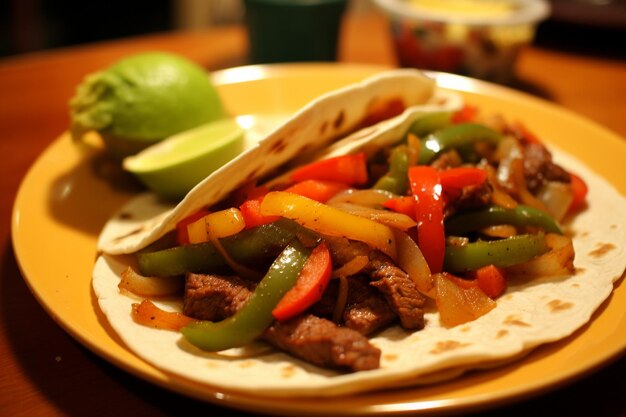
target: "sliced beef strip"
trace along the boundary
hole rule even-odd
[[[261,336],[264,341],[299,358],[320,366],[357,371],[379,368],[381,350],[370,344],[366,337],[354,330],[337,326],[331,321],[307,314],[282,323],[275,321],[271,327]],[[188,274],[184,300],[184,313],[194,318],[206,320],[221,320],[233,314],[243,306],[252,293],[251,284],[235,276]]]
[[[448,201],[444,206],[444,220],[452,216],[456,213],[468,209],[473,209],[483,207],[491,203],[491,199],[493,192],[492,185],[487,181],[486,181],[479,185],[473,185],[462,187],[460,195]]]
[[[527,187],[531,192],[536,193],[546,181],[553,181],[570,183],[570,174],[557,164],[553,162],[551,153],[545,146],[539,143],[527,143],[524,147],[524,170]]]
[[[185,293],[183,301],[183,314],[197,319],[215,321],[222,320],[232,315],[242,307],[252,293],[254,284],[235,276],[224,276],[213,274],[209,275],[201,274],[188,274],[186,278],[185,287]]]
[[[379,367],[381,351],[370,344],[367,338],[354,330],[343,327],[339,327],[329,320],[309,314],[304,314],[283,322],[275,321],[263,334],[262,339],[276,347],[316,365],[327,368],[351,369],[355,371],[375,369]]]
[[[358,256],[367,255],[370,263],[363,270],[371,279],[370,284],[379,290],[385,297],[393,311],[398,315],[402,327],[409,330],[415,330],[423,328],[424,324],[423,309],[425,298],[418,290],[412,279],[388,257],[379,251],[369,248],[366,244],[339,237],[326,237],[325,239],[328,244],[334,262],[341,265]]]
[[[349,290],[346,305],[343,312],[341,324],[362,334],[368,336],[390,325],[397,317],[382,294],[376,289],[369,285],[369,278],[361,275],[347,277]],[[333,279],[329,284],[321,300],[314,305],[310,310],[312,314],[326,318],[332,318],[337,301],[338,293],[338,280]]]

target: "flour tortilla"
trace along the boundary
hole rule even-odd
[[[101,308],[115,331],[133,352],[158,368],[179,377],[215,387],[266,396],[335,396],[389,387],[430,383],[457,376],[468,370],[489,367],[518,358],[536,346],[565,338],[588,322],[592,314],[609,297],[615,282],[623,275],[626,264],[626,225],[623,214],[626,210],[626,199],[608,183],[575,159],[554,149],[555,159],[563,166],[581,175],[589,185],[588,208],[577,216],[569,227],[575,233],[574,240],[576,273],[571,276],[512,281],[505,295],[497,300],[497,307],[475,321],[452,328],[442,326],[435,308],[426,312],[426,328],[417,332],[407,332],[396,326],[386,330],[369,341],[383,351],[380,369],[347,374],[319,368],[274,350],[267,352],[257,346],[226,351],[218,355],[201,351],[190,345],[176,332],[149,328],[136,324],[130,316],[131,307],[138,299],[120,293],[117,287],[121,271],[131,262],[127,256],[102,255],[98,259],[94,270],[93,285]],[[163,309],[181,312],[182,302],[173,300],[156,302]]]
[[[339,139],[348,136],[342,143],[358,141],[376,136],[410,116],[428,112],[458,109],[463,104],[458,95],[436,89],[435,82],[417,70],[400,69],[385,71],[358,83],[327,93],[314,100],[297,112],[282,125],[257,142],[251,144],[245,152],[209,176],[190,191],[184,199],[175,207],[150,193],[138,197],[113,218],[105,227],[99,238],[98,249],[106,254],[117,254],[132,253],[150,244],[174,228],[178,221],[203,207],[210,206],[252,179],[262,177],[296,157],[305,154],[314,155],[316,151],[327,148]],[[403,114],[363,129],[359,129],[364,120],[376,109],[398,99],[407,107]]]
[[[391,387],[432,383],[458,376],[469,370],[495,366],[519,358],[538,345],[565,338],[588,322],[592,314],[609,297],[615,282],[623,275],[626,264],[626,224],[623,214],[626,209],[626,199],[608,183],[577,160],[556,149],[552,149],[556,162],[584,178],[589,187],[588,208],[577,216],[569,227],[574,234],[576,273],[571,276],[512,281],[505,295],[498,299],[496,308],[472,322],[452,328],[442,327],[435,307],[426,310],[426,328],[417,332],[408,332],[395,325],[370,339],[371,343],[382,350],[381,367],[375,370],[352,373],[342,373],[314,366],[261,344],[215,353],[204,352],[189,344],[176,332],[154,329],[136,324],[130,316],[131,305],[140,299],[117,290],[122,270],[133,263],[133,256],[119,254],[137,249],[168,228],[163,228],[140,241],[101,255],[97,260],[93,273],[93,286],[100,307],[114,330],[131,350],[146,361],[175,378],[182,378],[211,387],[270,397],[317,396],[337,396]],[[403,114],[352,134],[348,138],[326,147],[320,155],[369,150],[373,145],[388,144],[416,118],[420,110],[409,109]],[[164,213],[173,220],[171,209],[159,206],[151,195],[144,195],[133,201],[111,220],[103,235],[112,236],[124,228],[118,225],[127,218],[120,213],[136,215],[146,212],[147,218]],[[171,311],[182,311],[181,300],[162,300],[155,303],[162,308]],[[213,180],[209,177],[204,185],[208,187]]]

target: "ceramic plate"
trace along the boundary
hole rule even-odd
[[[179,393],[222,405],[251,411],[288,415],[353,415],[434,413],[485,407],[494,404],[500,404],[544,391],[592,370],[616,356],[626,348],[626,286],[621,278],[610,298],[595,314],[592,321],[567,339],[540,347],[519,361],[487,371],[477,371],[443,384],[335,398],[331,402],[312,399],[283,399],[279,401],[224,391],[215,387],[196,384],[155,369],[129,351],[111,329],[99,309],[91,287],[91,273],[96,254],[96,239],[106,220],[137,191],[136,185],[130,181],[96,149],[76,147],[66,133],[53,143],[35,163],[23,181],[14,206],[12,228],[14,248],[24,277],[35,296],[57,323],[84,345],[114,364],[137,376]],[[488,112],[499,112],[513,120],[521,120],[549,144],[555,145],[584,161],[595,171],[610,181],[622,194],[626,194],[626,178],[623,174],[623,164],[626,159],[626,141],[607,130],[562,108],[516,91],[467,78],[445,74],[433,74],[441,87],[457,90],[471,103]],[[290,65],[241,67],[215,72],[213,76],[228,109],[234,114],[268,118],[288,114],[318,95],[381,71],[381,67],[329,64]]]

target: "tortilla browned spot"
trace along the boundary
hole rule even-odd
[[[504,329],[500,329],[496,334],[496,339],[499,339],[508,335],[509,331]]]
[[[342,126],[345,119],[345,113],[343,110],[339,112],[333,123],[333,127],[337,130]]]
[[[122,220],[130,220],[134,218],[133,214],[129,212],[121,212],[118,216],[119,219]]]
[[[516,316],[512,315],[507,317],[503,323],[503,324],[511,326],[531,327],[531,325],[523,321]]]
[[[384,360],[390,362],[396,361],[398,359],[398,355],[396,354],[386,354],[388,355],[383,355]]]
[[[589,251],[589,255],[598,258],[602,257],[608,252],[616,248],[616,246],[611,243],[598,243],[597,248],[590,252]]]
[[[429,352],[433,354],[438,354],[458,349],[464,347],[469,346],[471,343],[461,343],[457,341],[451,340],[441,341],[437,343],[435,348]]]
[[[285,147],[286,149],[287,144],[284,138],[280,138],[274,143],[272,145],[270,149],[270,153],[274,153],[279,154],[284,151]]]
[[[565,302],[557,299],[554,299],[548,303],[548,306],[553,313],[569,309],[569,308],[573,307],[573,303],[569,302]]]
[[[320,135],[324,135],[328,127],[328,122],[326,121],[324,121],[320,127],[319,129],[319,133]]]
[[[288,365],[281,368],[281,376],[284,378],[289,378],[293,376],[295,374],[296,370],[295,366],[291,365]]]

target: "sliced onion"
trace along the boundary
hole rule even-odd
[[[191,323],[194,319],[177,312],[171,312],[163,310],[157,306],[150,300],[144,300],[140,303],[134,303],[132,306],[132,319],[139,324],[150,327],[159,329],[179,331],[182,328]]]
[[[139,274],[129,266],[121,274],[121,280],[118,286],[119,289],[128,291],[139,296],[154,297],[166,296],[175,294],[181,290],[183,286],[183,281],[177,277],[146,277]]]
[[[371,208],[349,203],[335,203],[330,205],[349,213],[372,220],[398,230],[407,230],[412,227],[414,227],[418,224],[412,218],[405,214],[384,210]]]
[[[568,275],[574,272],[573,260],[575,255],[572,240],[566,236],[550,233],[545,236],[546,244],[550,250],[544,254],[524,263],[507,268],[509,272],[515,275],[520,275],[533,277],[550,276]]]
[[[570,185],[566,183],[554,181],[547,181],[540,189],[537,195],[538,199],[542,201],[547,210],[554,219],[560,222],[567,213],[573,199],[573,193]]]
[[[339,289],[337,298],[334,309],[332,318],[333,322],[339,324],[343,315],[347,302],[349,288],[349,284],[348,280],[346,276],[339,276]]]
[[[400,268],[406,272],[413,281],[420,292],[429,297],[434,299],[436,295],[435,288],[432,275],[428,265],[420,249],[413,239],[405,233],[400,231],[394,231],[398,255],[397,263]]]
[[[368,256],[362,255],[356,256],[346,263],[332,272],[332,278],[347,277],[352,276],[358,274],[368,264],[369,260]]]
[[[398,196],[389,191],[376,189],[365,189],[361,190],[353,189],[348,189],[338,193],[326,202],[327,204],[332,205],[340,203],[346,203],[373,208],[380,208],[384,202]]]

